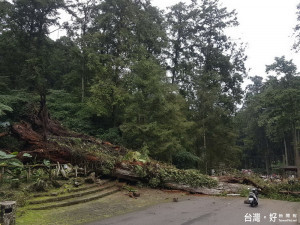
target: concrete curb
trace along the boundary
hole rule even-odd
[[[298,209],[297,212],[298,224],[300,224],[300,209]]]

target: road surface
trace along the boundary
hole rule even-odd
[[[236,197],[221,197],[199,196],[177,202],[173,202],[161,204],[139,211],[87,224],[90,225],[238,225],[257,224],[262,225],[267,224],[290,225],[299,225],[297,219],[300,208],[300,203],[263,199],[259,199],[259,203],[258,207],[252,208],[249,205],[243,204],[244,198]]]

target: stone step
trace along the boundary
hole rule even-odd
[[[94,184],[90,184],[82,186],[84,187],[73,188],[67,191],[68,193],[75,192],[79,192],[90,189],[94,188],[100,185],[103,185],[111,181],[109,180],[101,180],[100,183]],[[58,191],[47,193],[41,193],[33,195],[33,197],[39,198],[40,197],[44,197],[55,196],[67,193],[63,190],[59,190],[58,188]]]
[[[115,193],[121,190],[117,187],[112,187],[114,188],[106,189],[104,190],[99,193],[95,193],[79,197],[74,199],[74,198],[59,202],[52,202],[41,205],[36,205],[32,207],[30,205],[28,209],[33,210],[44,210],[51,209],[59,207],[64,207],[73,205],[87,202],[99,199],[104,197]]]
[[[41,193],[33,195],[33,197],[37,198],[44,197],[55,196],[66,193],[64,190],[60,190],[53,192]],[[86,185],[82,187],[78,188],[73,188],[67,191],[68,193],[73,192],[77,192],[87,190],[98,186],[100,184],[94,184],[90,185]]]
[[[36,199],[29,201],[30,206],[31,205],[34,204],[38,204],[54,202],[61,201],[73,198],[75,198],[91,194],[103,191],[104,190],[114,187],[116,185],[113,183],[108,183],[104,185],[97,185],[92,187],[94,188],[84,189],[83,191],[79,191],[71,193],[71,194],[69,193],[58,196],[48,197],[44,198]]]

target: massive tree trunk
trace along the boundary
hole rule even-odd
[[[0,133],[0,137],[6,136],[10,133],[6,132],[2,132],[4,133]]]
[[[49,115],[48,110],[46,104],[46,94],[41,94],[40,97],[41,97],[40,104],[40,109],[38,114],[38,118],[40,119],[42,127],[43,134],[43,138],[45,142],[47,139],[47,130],[49,122]]]
[[[265,162],[267,175],[271,174],[270,173],[270,160],[269,145],[267,137],[266,139],[266,147],[265,158]]]
[[[295,158],[295,164],[297,168],[297,177],[300,178],[300,156],[298,142],[299,144],[298,136],[298,132],[296,127],[294,124],[293,139],[293,143]]]
[[[284,165],[287,166],[288,166],[289,162],[288,164],[288,155],[286,142],[286,138],[284,136],[284,146],[285,152],[284,161]]]

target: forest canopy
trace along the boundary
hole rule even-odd
[[[266,72],[271,74],[265,82],[259,75],[251,78],[253,83],[244,92],[241,86],[246,75],[244,46],[231,39],[225,32],[227,28],[238,26],[237,13],[221,5],[218,0],[194,0],[189,4],[181,2],[172,6],[165,12],[153,6],[149,0],[89,0],[85,1],[43,0],[0,1],[0,121],[13,123],[27,118],[34,114],[38,116],[45,128],[49,117],[59,120],[63,125],[74,131],[83,133],[142,152],[155,159],[172,163],[183,169],[196,168],[206,172],[213,168],[228,167],[237,168],[241,167],[264,168],[268,171],[274,163],[299,164],[300,82],[296,66],[284,57],[276,57],[274,63],[266,67]],[[53,27],[66,30],[66,35],[54,40],[49,37]],[[18,146],[0,140],[1,144],[0,148],[16,148],[10,150],[19,151]],[[60,17],[62,12],[69,15],[70,21],[61,22]]]

